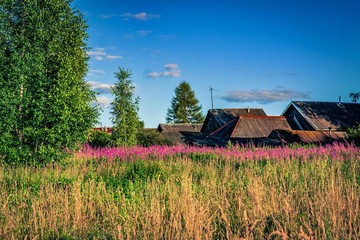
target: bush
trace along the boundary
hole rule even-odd
[[[360,146],[360,125],[356,126],[352,128],[349,128],[347,131],[348,136],[347,139],[348,141],[353,143],[357,145],[358,146]]]
[[[91,147],[96,147],[98,148],[111,146],[112,140],[112,138],[111,133],[109,133],[104,130],[93,130],[90,134],[89,136],[88,143]]]
[[[157,145],[173,145],[172,142],[164,137],[158,132],[154,129],[140,129],[137,135],[137,137],[138,145],[141,146],[145,147]]]

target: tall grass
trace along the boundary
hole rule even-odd
[[[260,149],[251,148],[209,149],[170,147],[105,149],[99,150],[87,148],[68,161],[42,168],[0,166],[0,239],[47,239],[51,238],[74,239],[84,238],[91,239],[289,239],[360,239],[360,149],[352,146],[333,145],[324,147]]]

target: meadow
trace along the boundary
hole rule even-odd
[[[19,166],[0,165],[0,239],[7,239],[269,239],[360,239],[360,149],[351,145],[335,144],[326,146],[304,146],[273,148],[261,148],[236,146],[227,148],[165,147],[156,146],[152,147],[114,148],[94,149],[87,146],[66,161],[50,164],[45,167]]]

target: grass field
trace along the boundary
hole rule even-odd
[[[189,239],[360,239],[360,149],[353,146],[333,145],[324,147],[245,148],[235,147],[223,149],[171,147],[93,149],[86,147],[66,162],[57,163],[41,168],[26,166],[20,167],[0,166],[0,239]]]

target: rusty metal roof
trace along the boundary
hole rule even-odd
[[[352,103],[326,102],[306,101],[293,101],[286,109],[282,115],[285,116],[289,109],[294,108],[304,117],[315,130],[327,130],[331,127],[332,130],[343,130],[347,128],[355,126],[360,124],[360,104]]]
[[[207,134],[209,134],[213,132],[227,124],[231,121],[235,119],[239,116],[266,116],[266,114],[263,109],[257,108],[240,108],[236,109],[213,109],[208,111],[207,115],[202,128],[201,127],[201,132]]]
[[[281,141],[284,143],[310,143],[323,144],[330,143],[336,141],[343,141],[347,137],[346,132],[342,131],[317,131],[295,130],[287,130],[277,129],[273,131],[270,133],[269,138],[282,140]]]
[[[225,138],[263,138],[268,137],[272,130],[276,129],[280,129],[291,130],[291,128],[287,121],[285,117],[277,116],[240,116],[235,120],[231,121],[227,124],[221,128],[211,134],[211,136]]]

